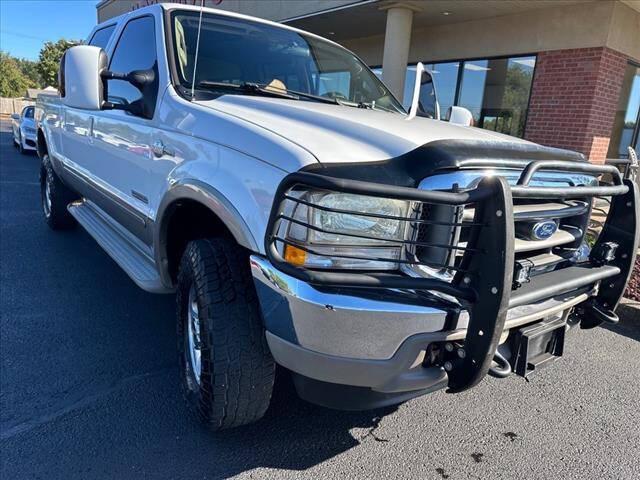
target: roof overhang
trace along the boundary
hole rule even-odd
[[[395,6],[405,7],[414,11],[414,30],[439,25],[451,24],[509,15],[545,8],[556,8],[592,2],[594,0],[539,0],[535,1],[519,0],[467,0],[463,1],[437,0],[365,0],[356,3],[282,20],[282,22],[338,41],[347,39],[367,37],[384,34],[386,25],[386,15],[389,8]],[[624,0],[633,8],[640,8],[640,0]]]

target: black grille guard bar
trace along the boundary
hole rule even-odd
[[[593,300],[604,307],[614,309],[622,296],[633,267],[639,240],[640,207],[638,203],[638,186],[632,181],[624,180],[604,166],[556,161],[537,161],[529,164],[524,170],[517,185],[511,187],[503,177],[489,177],[482,180],[476,188],[462,192],[426,191],[417,189],[331,177],[310,173],[296,172],[284,177],[276,193],[265,240],[265,249],[268,258],[276,268],[297,279],[319,286],[408,289],[437,291],[457,298],[469,312],[469,321],[465,344],[466,356],[460,359],[449,374],[449,391],[456,392],[471,388],[481,381],[488,372],[501,336],[510,303],[518,302],[512,288],[512,277],[514,269],[514,231],[513,198],[560,199],[601,196],[611,196],[610,212],[592,253],[603,243],[614,242],[618,245],[616,258],[608,264],[607,274],[586,276],[597,281],[608,278]],[[451,206],[475,205],[475,214],[467,246],[469,250],[464,252],[460,266],[451,283],[429,278],[418,278],[395,274],[372,272],[346,272],[311,269],[295,266],[285,261],[278,248],[277,243],[287,243],[277,235],[286,219],[285,203],[294,199],[288,193],[297,188],[348,193]],[[591,173],[612,173],[615,184],[595,187],[528,187],[533,174],[539,170],[567,170]],[[593,259],[586,267],[600,268],[602,264]],[[567,288],[576,285],[576,278],[566,278]],[[578,275],[584,275],[584,269],[579,269]],[[583,322],[598,320],[586,318]]]

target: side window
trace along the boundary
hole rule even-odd
[[[154,20],[150,15],[129,21],[126,25],[119,39],[112,57],[109,68],[111,71],[125,74],[135,70],[143,70],[155,68],[156,60],[156,46]],[[130,104],[141,99],[141,94],[139,90],[127,82],[120,80],[109,80],[108,85],[108,97],[111,102],[123,104]]]
[[[114,24],[103,28],[96,31],[89,42],[89,45],[93,46],[97,46],[105,50],[108,44],[111,37],[115,29],[116,25]]]

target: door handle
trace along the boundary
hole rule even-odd
[[[160,140],[158,140],[152,144],[152,150],[153,152],[156,157],[161,157],[165,155],[170,156],[174,156],[174,154],[173,150],[165,146],[163,142]]]
[[[89,143],[92,144],[94,143],[94,117],[90,117],[89,127],[88,138]]]

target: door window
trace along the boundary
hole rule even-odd
[[[120,73],[128,73],[135,70],[144,70],[154,68],[157,74],[156,63],[157,59],[154,20],[152,16],[145,16],[129,21],[126,25],[119,39],[111,60],[109,70]],[[110,80],[108,84],[108,98],[112,103],[129,104],[141,100],[142,96],[139,90],[124,80]]]
[[[115,29],[115,24],[108,26],[103,28],[96,31],[89,42],[89,45],[93,46],[97,46],[105,50]]]

